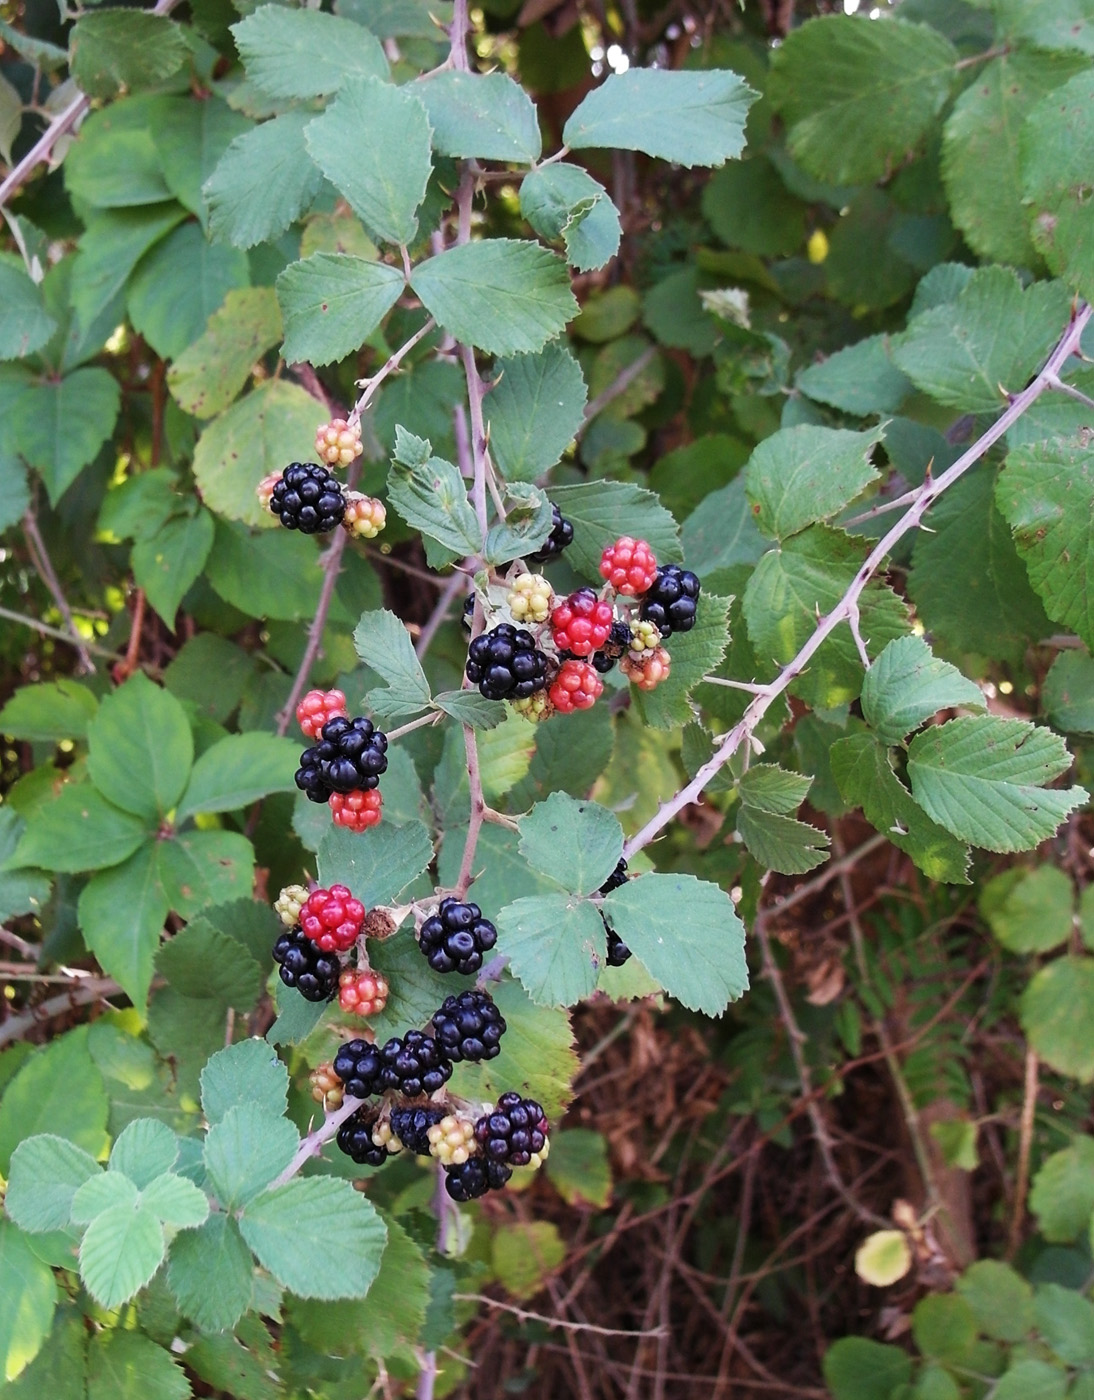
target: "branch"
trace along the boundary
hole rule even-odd
[[[359,423],[362,415],[368,407],[380,384],[399,367],[402,361],[411,350],[435,328],[436,322],[431,316],[421,326],[404,344],[391,354],[388,359],[376,374],[368,378],[357,381],[355,386],[364,390],[355,403],[349,415],[348,421],[351,427]]]
[[[630,364],[623,369],[609,385],[586,406],[581,424],[577,434],[579,440],[595,417],[611,402],[625,391],[644,370],[656,354],[656,348],[651,346],[644,351]]]
[[[624,845],[624,856],[628,859],[651,842],[683,808],[697,799],[705,787],[751,735],[774,701],[787,689],[838,626],[855,618],[860,595],[901,538],[920,525],[927,510],[947,489],[977,463],[1042,394],[1058,381],[1059,370],[1079,348],[1082,334],[1092,314],[1092,307],[1078,302],[1065,331],[1041,371],[976,442],[937,479],[929,477],[915,492],[910,508],[876,544],[840,602],[819,623],[813,634],[775,679],[760,690],[737,725],[728,732],[710,760],[701,767],[691,781],[659,809],[653,818]]]
[[[32,563],[50,593],[68,628],[68,635],[65,639],[78,653],[83,670],[90,674],[95,673],[96,668],[86,644],[76,628],[71,610],[51,561],[32,509],[28,509],[24,517],[23,524],[28,550]]]
[[[266,1189],[271,1190],[283,1185],[297,1175],[308,1161],[319,1154],[323,1146],[335,1137],[339,1128],[366,1100],[346,1096],[340,1107],[327,1115],[321,1125],[303,1137],[296,1152],[288,1165]]]
[[[53,627],[27,615],[0,607],[0,617],[36,631],[42,635],[60,640],[70,645],[75,645],[72,633]],[[115,662],[120,662],[125,659],[123,654],[112,651],[97,644],[81,640],[83,647],[89,652]]]
[[[71,986],[66,992],[57,995],[24,1012],[10,1017],[0,1024],[0,1047],[22,1037],[25,1032],[58,1016],[65,1014],[78,1007],[122,993],[122,988],[111,978],[89,978]]]

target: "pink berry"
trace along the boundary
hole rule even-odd
[[[630,596],[641,596],[654,584],[657,573],[657,561],[648,543],[628,536],[622,536],[603,551],[599,572],[619,593]]]
[[[568,660],[563,663],[556,678],[549,691],[549,697],[557,712],[564,714],[590,708],[603,691],[603,684],[594,668],[590,664],[576,660]]]

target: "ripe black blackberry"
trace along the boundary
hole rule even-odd
[[[390,1118],[392,1132],[409,1152],[421,1156],[430,1156],[429,1128],[442,1120],[447,1110],[435,1104],[421,1107],[408,1106],[392,1108]]]
[[[413,1028],[400,1037],[394,1037],[387,1041],[380,1051],[381,1066],[379,1080],[381,1089],[397,1091],[410,1099],[422,1094],[432,1094],[441,1088],[452,1074],[452,1064],[436,1040]]]
[[[301,755],[301,772],[307,759],[317,769],[319,786],[325,787],[328,793],[345,793],[376,788],[387,767],[387,738],[368,718],[336,716],[323,725],[320,742]]]
[[[615,868],[599,889],[599,893],[605,895],[616,889],[621,887],[628,882],[628,865],[625,858],[621,857]]]
[[[481,916],[481,910],[476,904],[447,897],[441,901],[438,911],[423,922],[419,936],[420,948],[432,968],[439,973],[458,972],[462,974],[474,973],[482,967],[483,954],[495,945],[497,937],[496,926]]]
[[[632,955],[630,949],[610,927],[605,924],[607,936],[607,953],[606,960],[608,966],[618,967],[626,963]]]
[[[467,677],[487,699],[523,699],[546,687],[548,658],[537,648],[531,633],[507,623],[502,623],[474,639],[470,644],[466,666]]]
[[[469,635],[472,629],[476,595],[473,590],[466,598],[463,605],[461,620],[461,626]]]
[[[511,1091],[501,1096],[492,1112],[480,1118],[475,1124],[475,1137],[485,1158],[489,1161],[506,1163],[511,1166],[527,1165],[533,1155],[541,1152],[547,1141],[548,1123],[542,1107],[536,1102]]]
[[[612,625],[608,638],[602,647],[591,655],[588,659],[599,674],[607,674],[627,650],[631,635],[628,623],[616,621]]]
[[[286,528],[301,530],[304,534],[326,533],[337,527],[345,516],[346,504],[341,485],[328,469],[316,463],[291,463],[273,488],[269,508]]]
[[[527,558],[540,563],[545,563],[559,556],[573,542],[574,532],[572,523],[563,517],[557,505],[552,504],[552,529],[543,545]]]
[[[512,1169],[502,1162],[486,1161],[479,1157],[472,1157],[464,1163],[445,1167],[445,1189],[453,1200],[462,1203],[481,1197],[491,1190],[501,1189],[512,1176]]]
[[[273,947],[272,955],[275,962],[279,964],[279,976],[284,984],[299,991],[306,1000],[316,1002],[328,1001],[337,990],[341,966],[336,954],[324,952],[297,926],[280,934]]]
[[[355,1039],[340,1046],[333,1062],[334,1073],[342,1080],[345,1094],[355,1098],[369,1098],[380,1091],[382,1063],[380,1047],[361,1039]]]
[[[447,998],[432,1018],[436,1038],[453,1062],[478,1062],[494,1059],[500,1052],[500,1040],[506,1029],[506,1022],[490,996],[484,992],[468,990]]]
[[[664,638],[675,632],[682,633],[689,631],[694,626],[700,589],[700,580],[694,573],[675,564],[666,564],[658,568],[655,580],[641,600],[640,619],[653,623]]]
[[[376,1146],[371,1136],[379,1118],[379,1110],[371,1106],[362,1106],[339,1126],[336,1138],[337,1146],[356,1163],[375,1167],[385,1164],[389,1154],[385,1145]]]

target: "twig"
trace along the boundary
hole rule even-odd
[[[77,651],[83,671],[95,674],[96,668],[86,644],[76,628],[71,610],[52,564],[32,508],[28,509],[22,521],[28,549],[33,565],[49,591],[67,626],[69,635],[66,639]]]
[[[122,994],[123,989],[111,978],[90,978],[74,984],[66,991],[0,1023],[0,1047],[21,1038],[26,1031],[81,1006],[112,996]]]
[[[475,1293],[471,1294],[455,1293],[452,1298],[456,1301],[476,1302],[515,1316],[518,1320],[537,1322],[556,1329],[577,1332],[587,1332],[602,1336],[640,1340],[665,1336],[666,1329],[662,1327],[641,1331],[606,1328],[594,1324],[567,1320],[525,1310],[486,1295]]]
[[[470,788],[470,819],[455,890],[459,898],[464,898],[472,881],[477,843],[484,819],[485,806],[475,732],[471,726],[464,725],[465,754]]]
[[[410,351],[435,328],[436,323],[430,316],[422,326],[406,342],[390,355],[388,359],[375,375],[357,382],[357,386],[362,392],[351,410],[347,421],[351,427],[360,422],[360,418],[371,402],[380,384],[396,370]]]
[[[1060,379],[1054,375],[1049,381],[1049,387],[1063,393],[1090,408],[1094,409],[1094,399],[1088,396],[1074,386]]]
[[[41,950],[35,945],[24,939],[19,935],[5,927],[0,926],[0,941],[15,949],[25,957],[32,958],[37,958]]]
[[[1024,1222],[1029,1181],[1035,1115],[1037,1103],[1039,1079],[1039,1062],[1037,1054],[1031,1047],[1027,1047],[1025,1062],[1023,1099],[1020,1126],[1018,1166],[1013,1212],[1010,1224],[1006,1259],[1013,1260],[1021,1241],[1021,1233]]]
[[[389,742],[401,737],[406,734],[423,727],[437,725],[443,718],[443,711],[432,711],[399,727],[388,731],[386,736]]]
[[[90,102],[84,94],[80,93],[52,121],[32,148],[13,168],[0,185],[0,207],[4,206],[10,198],[23,184],[40,162],[48,159],[53,147],[60,138],[78,124],[89,108]]]
[[[466,577],[458,571],[447,580],[429,618],[423,626],[415,643],[415,652],[420,661],[425,656],[437,632],[448,616],[448,611],[456,597],[466,586]]]
[[[0,607],[0,617],[36,631],[42,635],[60,640],[73,646],[73,639],[70,633],[51,626],[27,615]],[[124,660],[123,655],[91,642],[83,642],[84,647],[90,652],[109,660],[117,662]]]
[[[347,1119],[366,1101],[347,1096],[339,1108],[326,1115],[323,1123],[303,1137],[296,1152],[290,1162],[269,1186],[271,1190],[283,1185],[297,1175],[308,1161],[319,1154],[323,1146],[334,1137],[342,1123]]]
[[[603,391],[587,404],[577,436],[579,439],[593,420],[606,406],[625,391],[644,370],[657,353],[655,347],[651,346],[644,351],[629,365],[625,367]]]
[[[657,813],[624,845],[624,856],[628,859],[651,842],[683,808],[696,800],[706,785],[751,735],[772,704],[790,685],[836,628],[850,619],[863,591],[900,539],[919,526],[928,508],[981,458],[1033,404],[1058,376],[1058,371],[1080,345],[1082,333],[1093,312],[1089,306],[1081,302],[1074,308],[1069,324],[1041,371],[973,445],[937,479],[929,478],[917,489],[915,502],[873,548],[839,603],[824,617],[798,653],[752,701],[741,719],[725,736],[711,758],[698,771],[691,781],[658,809]]]
[[[1005,56],[1011,51],[1009,45],[1000,45],[978,54],[967,57],[958,61],[953,65],[954,71],[960,71],[998,57]]]

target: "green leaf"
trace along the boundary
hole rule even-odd
[[[535,243],[503,238],[495,238],[454,247],[415,266],[410,279],[410,286],[436,321],[455,338],[492,354],[505,355],[537,351],[560,332],[579,309],[570,288],[566,265],[560,257]]]
[[[280,380],[267,380],[212,421],[202,432],[194,452],[194,475],[205,504],[219,515],[254,526],[276,526],[275,517],[261,505],[255,492],[259,482],[269,473],[282,470],[289,460],[308,460],[313,449],[317,410],[314,398],[297,385]]]
[[[527,482],[502,483],[500,494],[506,513],[506,518],[492,526],[488,531],[483,556],[488,565],[497,566],[518,558],[522,559],[543,545],[551,531],[553,519],[551,503],[543,490]]]
[[[1091,464],[1087,431],[1067,440],[1058,438],[1010,452],[996,487],[995,501],[1014,533],[1015,543],[1029,574],[1030,581],[1041,598],[1050,617],[1076,631],[1089,648],[1094,646],[1094,468]]]
[[[941,1295],[930,1295],[920,1300],[913,1312],[913,1334],[916,1344],[925,1355],[955,1364],[968,1360],[971,1349],[975,1346],[977,1335],[975,1317],[969,1304],[957,1293]]]
[[[154,114],[158,115],[158,97],[128,97],[90,115],[84,123],[64,162],[65,183],[70,195],[95,207],[122,207],[161,203],[171,198],[172,192],[165,181],[163,168],[150,129]]]
[[[1065,772],[1071,761],[1062,741],[1049,731],[1020,720],[991,717],[970,717],[953,720],[918,734],[908,749],[908,772],[914,797],[932,818],[958,838],[991,850],[1004,852],[1028,849],[1053,835],[1071,810],[1088,798],[1083,788],[1047,789],[1043,785]]]
[[[483,729],[495,728],[507,719],[509,712],[504,702],[488,700],[476,691],[461,690],[444,692],[432,698],[432,704],[439,710],[474,728]]]
[[[946,38],[934,29],[887,18],[882,24],[862,16],[829,16],[811,21],[793,31],[773,54],[767,95],[789,128],[788,143],[792,156],[810,175],[837,185],[862,184],[891,173],[919,144],[950,97],[958,54]]]
[[[264,616],[278,620],[295,621],[314,615],[323,581],[314,540],[298,533],[281,530],[252,533],[242,526],[218,520],[214,547],[206,566],[206,577],[213,588],[224,600],[251,616]]]
[[[768,541],[760,534],[746,497],[744,476],[738,476],[728,484],[706,496],[687,519],[681,529],[683,554],[690,569],[702,577],[739,565],[755,566],[768,547]]]
[[[1082,1366],[1094,1360],[1094,1304],[1075,1290],[1049,1282],[1039,1284],[1034,1301],[1034,1311],[1038,1329],[1047,1344],[1059,1359],[1071,1366]]]
[[[34,1253],[25,1237],[17,1227],[8,1221],[0,1219],[0,1294],[5,1300],[5,1306],[0,1313],[0,1370],[5,1380],[13,1380],[37,1354],[50,1331],[57,1302],[57,1290],[51,1269]]]
[[[220,1120],[209,1128],[205,1139],[204,1160],[214,1192],[226,1209],[235,1211],[264,1191],[289,1164],[299,1144],[299,1136],[293,1124],[285,1118],[272,1116],[262,1104],[242,1103],[228,1109]]]
[[[871,734],[857,734],[837,741],[831,748],[832,771],[844,800],[850,804],[860,806],[866,819],[894,845],[908,854],[919,868],[932,879],[948,883],[968,883],[969,848],[928,817],[893,771],[889,753]]]
[[[241,1236],[235,1219],[216,1213],[196,1230],[182,1233],[172,1242],[168,1267],[168,1281],[182,1312],[204,1331],[213,1332],[231,1329],[251,1303],[254,1268],[252,1256]]]
[[[174,808],[187,783],[193,759],[193,738],[183,707],[173,695],[153,683],[139,671],[114,692],[104,698],[95,717],[88,723],[88,771],[97,789],[114,805],[154,824]]]
[[[1043,1361],[1032,1359],[1013,1360],[1006,1373],[993,1385],[993,1400],[1063,1400],[1067,1390],[1067,1373]]]
[[[299,109],[284,113],[234,139],[201,191],[209,206],[209,227],[214,237],[222,238],[242,249],[277,237],[312,203],[322,184],[322,174],[309,157],[304,138],[305,128],[313,118],[311,110]]]
[[[745,469],[746,489],[758,527],[766,534],[781,540],[818,521],[830,518],[880,476],[869,460],[871,453],[881,438],[880,429],[861,433],[805,425],[779,431],[756,447]]]
[[[550,1154],[546,1168],[547,1175],[554,1187],[569,1205],[592,1205],[602,1210],[608,1207],[612,1190],[612,1176],[606,1140],[602,1133],[582,1128],[574,1128],[552,1133]]]
[[[210,318],[203,334],[184,351],[168,369],[167,382],[174,399],[187,413],[202,419],[212,418],[228,407],[244,386],[255,365],[281,338],[281,321],[274,289],[267,287],[233,289],[228,292],[222,305]]]
[[[1033,1177],[1030,1195],[1030,1208],[1037,1217],[1040,1232],[1048,1242],[1069,1243],[1086,1234],[1094,1211],[1094,1138],[1076,1135],[1071,1146],[1048,1156]]]
[[[153,833],[145,822],[109,803],[89,782],[66,784],[57,798],[33,813],[13,859],[15,864],[69,872],[81,872],[115,865],[125,860]]]
[[[1036,973],[1022,995],[1020,1015],[1023,1029],[1035,1051],[1051,1068],[1087,1083],[1094,1079],[1094,1048],[1087,1030],[1094,1015],[1094,957],[1063,956],[1053,960]]]
[[[602,910],[609,924],[648,971],[668,993],[689,1009],[720,1017],[729,1002],[741,996],[748,986],[748,972],[744,954],[744,928],[728,895],[716,886],[687,875],[650,874],[634,879],[605,897]]]
[[[176,616],[183,597],[201,573],[213,544],[215,530],[213,518],[209,511],[200,508],[195,514],[169,520],[152,536],[135,544],[130,558],[136,582],[144,591],[153,608],[170,630],[174,629]]]
[[[74,1193],[71,1206],[71,1219],[75,1225],[87,1225],[106,1210],[121,1206],[131,1209],[135,1207],[139,1194],[138,1188],[124,1175],[116,1171],[107,1171],[91,1178]]]
[[[120,400],[118,383],[104,368],[79,368],[62,379],[35,383],[27,387],[9,411],[7,426],[13,448],[40,474],[52,505],[57,503],[84,467],[92,461],[115,426]]]
[[[55,742],[67,739],[82,739],[86,737],[87,725],[98,709],[98,698],[82,684],[66,677],[56,681],[20,687],[0,711],[0,732],[20,740]]]
[[[571,1006],[591,995],[606,957],[604,925],[594,905],[585,900],[557,893],[521,898],[498,911],[495,922],[499,933],[498,950],[509,958],[510,966],[536,1004],[548,1006]]]
[[[21,268],[3,261],[0,265],[0,360],[19,360],[40,349],[48,342],[57,328],[57,321],[46,311],[41,290]]]
[[[157,868],[163,891],[172,910],[188,919],[209,905],[241,898],[249,894],[253,886],[254,866],[254,851],[249,839],[237,832],[228,830],[188,831],[157,842]]]
[[[81,892],[77,907],[84,941],[104,971],[116,980],[137,1008],[143,1011],[146,1004],[156,955],[170,904],[160,883],[156,842],[146,841],[122,864],[93,875]]]
[[[622,854],[623,832],[615,815],[595,802],[578,800],[562,792],[557,792],[535,806],[520,822],[520,852],[530,864],[557,882],[564,890],[579,894],[590,894],[598,890],[615,868]]]
[[[65,49],[49,42],[20,32],[7,22],[0,20],[0,36],[8,47],[25,59],[31,65],[41,68],[43,72],[51,73],[68,64],[68,54]]]
[[[89,1292],[104,1307],[115,1308],[132,1297],[150,1280],[164,1258],[166,1250],[163,1228],[153,1212],[139,1205],[121,1204],[112,1206],[96,1216],[83,1236],[79,1253],[80,1276]]]
[[[138,1332],[119,1329],[104,1329],[95,1336],[89,1347],[87,1400],[187,1400],[191,1393],[189,1384],[182,1370],[174,1363],[169,1352]]]
[[[801,874],[825,862],[828,857],[829,838],[826,833],[807,823],[744,803],[737,818],[737,830],[748,851],[763,867],[785,874]]]
[[[898,1347],[881,1344],[866,1338],[844,1337],[833,1344],[826,1352],[823,1361],[824,1378],[834,1400],[890,1400],[895,1390],[909,1382],[912,1367],[911,1358]]]
[[[717,166],[740,155],[744,147],[744,130],[748,109],[756,95],[738,75],[728,70],[674,71],[650,68],[612,75],[584,98],[566,122],[562,141],[572,149],[604,147],[638,151],[685,166]]]
[[[491,452],[498,468],[507,481],[534,481],[557,462],[582,426],[587,394],[580,366],[567,348],[554,342],[537,353],[517,356],[496,363],[493,370],[497,381],[487,401]]]
[[[934,307],[913,319],[907,331],[893,342],[892,359],[914,384],[942,404],[969,412],[997,412],[1007,405],[1007,393],[1015,393],[1036,373],[1065,326],[1069,315],[1069,295],[1059,283],[1035,283],[1024,289],[1011,269],[994,266],[977,269],[954,301]]]
[[[1021,135],[1026,117],[1044,95],[1052,92],[1083,66],[1082,57],[1018,48],[984,64],[975,81],[960,95],[943,131],[942,168],[952,219],[970,245],[982,258],[1026,266],[1035,264],[1036,255],[1031,242],[1029,210],[1022,203],[1024,193],[1019,160]],[[1054,159],[1048,168],[1058,171],[1059,163]],[[1051,140],[1058,139],[1054,123]]]
[[[184,209],[173,202],[161,205],[99,213],[91,219],[81,241],[71,276],[71,300],[80,328],[89,332],[100,316],[110,313],[112,306],[120,316],[121,307],[117,301],[137,263],[146,251],[184,218]]]
[[[564,240],[568,262],[580,271],[591,271],[603,266],[618,252],[621,236],[620,215],[604,187],[579,166],[556,162],[533,171],[522,181],[520,191],[520,212],[539,236],[550,241]]]
[[[260,1039],[252,1038],[227,1047],[209,1060],[201,1074],[201,1100],[204,1116],[210,1125],[218,1124],[230,1108],[252,1103],[269,1117],[280,1117],[286,1112],[288,1085],[288,1071],[268,1044]]]
[[[98,531],[114,540],[131,539],[146,539],[155,534],[170,517],[178,512],[184,505],[177,476],[167,468],[156,468],[128,477],[118,485],[109,487],[99,513]]]
[[[1000,1261],[986,1259],[975,1262],[956,1281],[955,1288],[971,1308],[981,1331],[989,1337],[1003,1341],[1022,1342],[1033,1326],[1032,1288],[1011,1266]]]
[[[429,833],[421,822],[413,821],[397,828],[384,823],[362,836],[334,826],[321,843],[317,857],[320,878],[328,889],[332,883],[343,883],[368,907],[391,903],[433,860],[433,848]]]
[[[1074,929],[1074,892],[1070,879],[1059,869],[1052,865],[1031,870],[1011,869],[987,881],[981,889],[978,904],[994,935],[1005,948],[1016,953],[1048,952],[1068,941]]]
[[[658,729],[666,729],[689,723],[695,716],[696,706],[689,696],[704,676],[716,670],[722,661],[729,643],[727,614],[732,600],[705,593],[700,600],[696,623],[687,634],[674,634],[668,645],[671,655],[670,676],[651,692],[632,689],[632,699],[644,722]]]
[[[251,1011],[260,992],[261,972],[255,959],[230,937],[216,929],[203,917],[189,924],[162,947],[157,958],[157,969],[167,980],[175,992],[185,997],[221,1003],[241,1011]]]
[[[557,1227],[552,1221],[523,1221],[502,1225],[493,1233],[491,1244],[491,1263],[500,1283],[510,1294],[519,1299],[529,1299],[542,1290],[551,1275],[562,1263],[566,1255],[566,1246]]]
[[[206,94],[199,97],[156,97],[155,119],[151,123],[151,135],[162,166],[163,177],[173,195],[191,212],[197,214],[203,226],[207,226],[209,210],[201,189],[232,141],[252,128],[251,121],[217,98]]]
[[[240,1216],[241,1233],[262,1264],[286,1288],[301,1297],[329,1298],[364,1297],[377,1273],[388,1232],[372,1204],[346,1182],[328,1177],[297,1178],[251,1201]],[[337,1230],[331,1231],[331,1221],[337,1219]]]
[[[327,96],[340,90],[349,81],[361,78],[387,79],[388,67],[381,44],[373,34],[353,21],[315,10],[294,10],[267,3],[230,28],[250,81],[273,98],[297,99]]]
[[[227,735],[204,752],[194,765],[189,784],[180,802],[177,817],[180,822],[199,813],[233,811],[273,792],[290,792],[295,790],[293,775],[299,756],[299,745],[292,740],[261,732]]]
[[[810,398],[859,417],[890,413],[898,409],[912,391],[911,381],[894,364],[890,354],[891,338],[880,333],[839,350],[819,363],[812,364],[798,376],[797,387]]]
[[[182,29],[166,17],[147,11],[133,12],[126,9],[105,8],[80,17],[71,32],[69,49],[71,74],[82,91],[92,98],[111,98],[121,86],[131,90],[155,86],[181,68],[190,54]]]
[[[1049,720],[1056,727],[1072,732],[1087,734],[1094,733],[1094,659],[1080,651],[1065,651],[1060,654],[1052,664],[1042,688],[1042,704]],[[0,728],[4,717],[0,715]]]
[[[151,1211],[162,1223],[177,1229],[190,1229],[200,1226],[206,1219],[210,1210],[208,1198],[193,1182],[175,1173],[165,1172],[151,1181],[141,1194],[141,1206]]]
[[[624,534],[647,540],[660,563],[681,560],[677,523],[654,493],[628,482],[600,480],[554,488],[548,493],[564,517],[574,525],[574,541],[567,551],[567,562],[580,574],[600,582],[599,565],[604,548]]]
[[[73,1196],[87,1181],[101,1174],[101,1168],[92,1156],[69,1140],[50,1134],[39,1134],[24,1138],[11,1154],[5,1203],[6,1214],[22,1229],[32,1233],[42,1233],[65,1229],[70,1223]]]
[[[185,702],[190,702],[201,719],[223,724],[238,707],[247,683],[255,673],[255,661],[251,654],[221,637],[206,632],[197,634],[185,642],[166,669],[163,677],[166,688]]]
[[[527,164],[533,164],[541,155],[542,145],[535,106],[523,88],[504,72],[481,74],[450,69],[438,72],[417,85],[416,92],[425,107],[432,130],[432,147],[443,155]]]
[[[179,1154],[179,1141],[174,1132],[164,1123],[156,1119],[145,1118],[132,1120],[116,1139],[111,1151],[109,1162],[110,1171],[123,1173],[140,1191],[173,1167]]]
[[[884,744],[897,744],[940,710],[962,706],[982,710],[986,708],[983,693],[975,683],[967,679],[953,666],[933,656],[927,644],[918,636],[906,636],[889,643],[874,663],[864,679],[861,699],[863,716]]]
[[[921,532],[916,540],[908,590],[926,627],[949,647],[1005,659],[1020,659],[1031,639],[1048,635],[1052,629],[1017,552],[1010,531],[994,500],[995,483],[990,472],[979,470],[955,483],[930,513],[930,532]]]
[[[1094,296],[1094,217],[1089,206],[1090,167],[1084,155],[1094,137],[1090,103],[1094,97],[1094,76],[1085,70],[1041,100],[1027,117],[1020,134],[1022,189],[1025,205],[1033,207],[1032,240],[1050,268],[1083,296]]]
[[[781,665],[790,662],[816,629],[817,621],[839,603],[861,565],[866,550],[858,541],[825,526],[813,526],[764,555],[748,582],[743,597],[743,610],[751,642],[758,656],[771,658]],[[800,679],[795,682],[796,692],[827,708],[853,699],[860,693],[864,671],[849,627],[841,627],[823,644]],[[907,632],[904,605],[888,587],[874,580],[866,586],[859,599],[861,633],[869,656],[877,656],[889,641]]]
[[[285,328],[284,357],[288,363],[305,362],[322,365],[341,359],[358,348],[372,333],[400,295],[404,284],[402,274],[393,267],[342,254],[321,252],[289,265],[277,278],[277,293]]]
[[[174,358],[201,336],[211,315],[221,306],[230,290],[246,287],[250,279],[247,259],[241,251],[208,242],[200,225],[191,221],[174,230],[143,257],[128,285],[127,305],[131,321],[157,353],[164,358]]]
[[[405,626],[395,614],[385,609],[362,614],[354,633],[354,645],[360,659],[379,674],[387,684],[384,690],[370,692],[370,703],[381,702],[387,714],[415,714],[428,707],[430,700],[429,686]]]
[[[409,88],[397,88],[374,77],[348,80],[325,112],[307,127],[306,139],[309,152],[321,170],[347,200],[374,239],[397,244],[410,244],[419,229],[416,212],[423,199],[432,169],[429,122],[423,104]]]
[[[482,533],[474,512],[468,500],[466,484],[458,469],[451,463],[439,457],[431,457],[424,464],[407,469],[393,461],[388,473],[388,499],[407,523],[441,545],[457,557],[481,552],[483,546]]]

